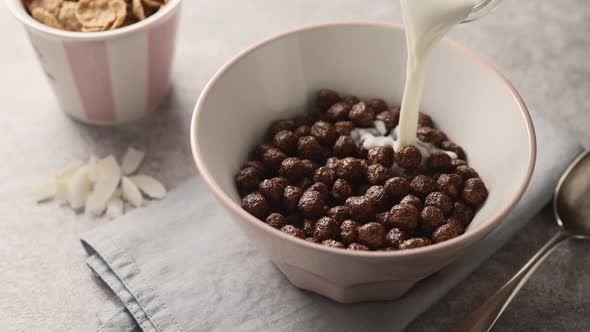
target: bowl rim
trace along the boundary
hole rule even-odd
[[[27,11],[22,0],[5,0],[6,4],[13,16],[25,26],[43,34],[66,40],[81,41],[100,41],[120,38],[131,34],[137,31],[143,30],[171,15],[176,12],[176,8],[180,5],[183,0],[171,0],[160,10],[143,20],[117,29],[94,32],[86,32],[62,30],[48,26],[34,19]]]
[[[462,247],[467,245],[471,239],[480,239],[496,228],[521,199],[531,179],[535,166],[537,149],[535,129],[529,111],[520,95],[506,77],[498,71],[495,67],[473,51],[453,40],[444,37],[442,42],[454,47],[475,60],[485,67],[504,84],[512,95],[519,108],[524,119],[528,135],[529,150],[527,172],[520,184],[516,194],[507,205],[483,224],[470,232],[443,242],[424,247],[405,250],[383,252],[371,251],[357,251],[345,250],[323,246],[296,238],[267,225],[245,211],[220,188],[210,174],[203,160],[197,139],[198,134],[197,129],[204,102],[217,81],[235,64],[247,55],[268,44],[291,35],[307,31],[325,28],[350,26],[386,28],[396,30],[403,30],[402,24],[357,20],[348,20],[310,25],[293,29],[275,35],[253,44],[240,52],[228,61],[216,72],[203,89],[194,108],[190,129],[191,148],[195,162],[205,182],[221,204],[226,208],[243,219],[273,236],[278,236],[294,245],[331,254],[370,259],[389,259],[395,257],[405,257],[432,254],[453,247]]]

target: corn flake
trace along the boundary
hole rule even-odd
[[[39,8],[45,10],[49,14],[56,16],[59,12],[60,8],[62,4],[63,0],[30,0],[25,3],[32,16],[33,10]]]
[[[75,13],[76,13],[77,3],[72,1],[64,1],[57,16],[57,19],[66,30],[75,31],[81,31],[82,26],[78,20]]]
[[[111,9],[115,14],[116,18],[112,25],[109,29],[115,29],[121,27],[125,22],[127,15],[127,7],[126,3],[122,0],[112,0],[108,3]]]
[[[115,13],[109,5],[110,1],[104,0],[79,0],[76,10],[76,17],[86,30],[82,31],[99,31],[108,29],[116,18]],[[93,30],[98,29],[100,30]]]
[[[56,18],[56,17],[46,10],[41,8],[34,8],[31,13],[32,17],[36,19],[38,21],[48,26],[59,29],[64,29],[64,27],[60,24]]]

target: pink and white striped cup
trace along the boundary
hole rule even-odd
[[[73,118],[86,123],[101,125],[114,125],[137,119],[155,110],[169,90],[171,65],[174,52],[178,18],[181,0],[172,0],[159,11],[142,21],[122,28],[100,32],[77,32],[65,31],[49,27],[33,19],[24,8],[21,0],[6,0],[7,5],[16,18],[24,25],[41,64],[63,110]]]

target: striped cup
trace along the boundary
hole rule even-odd
[[[72,117],[83,122],[98,125],[115,125],[137,119],[153,111],[167,94],[170,84],[170,73],[175,44],[178,16],[181,0],[172,0],[159,11],[144,20],[119,29],[99,32],[74,32],[55,29],[38,22],[29,15],[20,0],[5,0],[13,14],[25,27],[33,47],[63,110]]]

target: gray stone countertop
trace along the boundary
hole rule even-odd
[[[193,105],[206,82],[217,69],[236,52],[260,39],[291,28],[320,22],[353,19],[400,22],[399,8],[396,0],[336,0],[318,1],[304,0],[284,1],[262,0],[186,0],[184,6],[176,59],[173,71],[174,89],[161,110],[138,122],[117,128],[96,128],[74,122],[61,113],[23,30],[4,6],[0,6],[0,38],[4,46],[0,55],[0,122],[2,130],[0,177],[0,331],[96,331],[96,313],[108,295],[84,264],[85,254],[78,240],[81,233],[108,221],[79,215],[53,204],[39,205],[34,204],[34,189],[71,160],[86,158],[90,155],[122,154],[128,145],[136,145],[149,151],[142,171],[157,176],[171,189],[195,173],[188,140],[189,120]],[[590,149],[590,114],[587,99],[590,87],[590,5],[584,0],[536,1],[507,0],[491,15],[477,22],[462,26],[450,35],[481,54],[499,67],[519,90],[530,109],[541,113],[573,134],[581,143]],[[558,249],[532,278],[497,324],[495,331],[590,331],[590,273],[590,243],[570,242]],[[506,246],[410,326],[409,331],[442,331],[475,307],[507,280],[557,230],[547,209],[535,222],[531,223]]]

